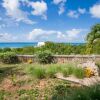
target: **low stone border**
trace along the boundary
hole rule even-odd
[[[77,62],[82,63],[87,61],[91,61],[100,62],[100,55],[54,55],[54,58],[55,62],[60,63],[74,62]],[[20,61],[25,62],[26,62],[31,59],[33,62],[34,64],[36,62],[35,57],[34,55],[17,55]]]
[[[59,73],[55,75],[57,76],[56,77],[59,79],[68,81],[72,83],[79,84],[83,86],[87,86],[88,87],[92,85],[94,85],[100,83],[100,77],[98,76],[94,76],[90,78],[87,78],[79,79],[75,77],[70,76],[72,77],[62,77],[64,76],[60,73]]]

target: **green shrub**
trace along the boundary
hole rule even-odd
[[[99,76],[100,74],[100,62],[96,62],[97,67],[98,65],[99,71]]]
[[[63,85],[56,86],[55,88],[54,88],[56,92],[54,94],[53,92],[52,99],[53,100],[100,100],[100,83],[99,85],[95,85],[90,87],[82,87],[78,88],[80,87],[76,88],[66,87]]]
[[[73,75],[77,77],[78,78],[84,78],[85,75],[83,74],[85,74],[83,69],[79,67],[76,66],[78,65],[72,64],[66,64],[66,66],[62,66],[61,71],[65,77],[70,76],[68,75]]]
[[[48,64],[53,63],[54,59],[51,52],[49,51],[42,51],[38,52],[36,56],[39,63],[46,64]]]
[[[63,73],[64,77],[67,77],[69,75],[68,70],[68,68],[62,68],[61,72]]]
[[[22,90],[18,90],[17,93],[20,97],[19,96],[19,100],[37,100],[37,98],[39,95],[39,91],[36,87],[36,89],[27,90],[23,89]],[[26,95],[27,95],[27,96],[26,97]]]
[[[14,52],[8,52],[4,53],[0,53],[0,61],[6,64],[11,64],[18,63],[18,61],[19,63],[18,58]]]
[[[46,71],[46,76],[50,78],[55,78],[55,74],[57,73],[57,68],[55,66],[51,66],[47,68]]]
[[[73,74],[78,78],[84,78],[85,76],[85,74],[84,69],[80,68],[77,68],[77,66],[74,70]]]
[[[1,49],[4,51],[2,52],[7,52],[11,51],[11,48],[7,48],[9,47]]]
[[[29,72],[31,75],[39,79],[42,79],[46,77],[45,69],[41,67],[30,67]]]
[[[89,87],[82,88],[78,88],[74,90],[73,89],[72,95],[72,99],[70,100],[100,100],[100,84],[96,85]]]
[[[53,94],[52,98],[50,99],[53,100],[70,100],[68,99],[67,98],[67,91],[66,86],[62,85],[59,85],[54,87],[55,91]]]
[[[5,97],[6,99],[9,95],[10,98],[11,94],[11,93],[4,90],[0,90],[0,100],[5,100]]]

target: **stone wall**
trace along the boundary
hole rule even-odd
[[[62,63],[73,62],[77,62],[82,63],[87,61],[91,61],[100,62],[100,55],[54,55],[54,58],[57,63]],[[34,64],[36,62],[35,57],[34,55],[18,55],[19,60],[23,62],[29,62],[27,61],[31,59],[33,62]]]

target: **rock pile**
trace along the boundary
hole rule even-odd
[[[79,64],[78,67],[82,67],[84,69],[90,69],[92,72],[94,77],[95,76],[99,76],[99,69],[97,65],[96,66],[95,62],[91,61],[87,61],[86,63]]]

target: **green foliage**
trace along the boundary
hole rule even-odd
[[[52,97],[51,100],[70,100],[68,98],[67,91],[67,87],[64,85],[57,85],[59,86],[55,86],[54,90],[55,88],[55,92],[54,92]]]
[[[96,54],[100,54],[100,40],[99,40],[93,44],[93,53]]]
[[[23,48],[12,48],[12,52],[15,52],[17,54],[25,54],[23,52]]]
[[[55,87],[55,89],[59,95],[64,95],[66,91],[66,87],[63,85],[59,85]]]
[[[73,74],[78,78],[84,78],[85,76],[85,74],[84,69],[80,68],[75,68]]]
[[[3,48],[2,51],[5,52],[10,52],[11,50],[11,48]]]
[[[53,62],[54,60],[51,52],[49,51],[42,51],[38,52],[36,56],[39,63],[46,64],[54,63]]]
[[[56,74],[58,70],[57,71],[57,67],[53,66],[51,66],[47,68],[46,71],[46,76],[50,78],[55,78],[55,74]]]
[[[22,51],[22,54],[34,54],[34,47],[30,47],[32,46],[28,47],[24,47]]]
[[[19,63],[18,58],[14,52],[7,52],[3,53],[0,53],[0,61],[6,64],[11,64],[18,63],[18,61]]]
[[[84,70],[81,68],[76,66],[78,65],[75,64],[65,64],[67,65],[61,68],[61,71],[65,77],[71,75],[73,75],[77,77],[78,78],[84,78],[85,76]]]
[[[32,67],[29,69],[29,73],[33,76],[39,79],[42,79],[46,77],[45,70],[44,68],[40,67]]]
[[[10,93],[3,90],[0,90],[0,100],[4,100],[5,98],[6,97],[12,95]]]
[[[56,91],[57,92],[53,93],[52,100],[100,100],[100,85],[95,85],[90,87],[86,87],[82,88],[84,87],[78,88],[65,87],[64,85],[59,85],[61,86],[57,86],[55,89]]]
[[[4,52],[11,51],[16,53],[17,54],[32,54],[30,55],[37,54],[35,53],[42,51],[40,52],[49,51],[56,55],[56,54],[59,55],[63,55],[78,54],[85,54],[86,48],[86,44],[77,45],[73,45],[66,43],[58,43],[50,42],[46,42],[44,46],[38,47],[28,46],[30,47],[16,48],[10,48],[12,49],[8,48],[0,49],[0,52]]]
[[[90,33],[88,33],[87,38],[87,51],[91,51],[90,52],[90,55],[92,53],[96,54],[100,54],[100,24],[97,24],[93,26]],[[87,53],[88,53],[89,52],[87,52]]]
[[[39,90],[37,89],[33,89],[29,90],[21,89],[23,90],[18,90],[17,92],[20,97],[19,100],[37,100],[37,98],[39,95]],[[26,95],[26,96],[25,97],[25,95]]]
[[[2,50],[4,49],[0,48],[0,53],[4,51]]]
[[[100,100],[100,85],[95,85],[93,86],[89,87],[91,88],[81,88],[74,90],[74,92],[72,94],[72,100]]]
[[[99,38],[100,41],[100,24],[97,24],[93,26],[90,33],[88,33],[87,38],[88,43],[93,44],[96,40],[97,42]]]
[[[71,64],[61,64],[63,65],[56,64],[53,64],[49,65],[37,65],[27,66],[26,72],[37,78],[41,79],[44,78],[55,78],[55,74],[60,73],[62,73],[65,77],[71,75],[73,75],[77,77],[78,78],[84,78],[85,75],[83,74],[85,74],[83,69],[78,67],[75,66],[77,65]]]

